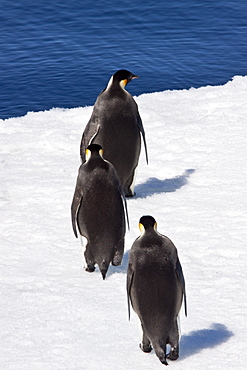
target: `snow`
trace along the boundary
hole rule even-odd
[[[0,207],[1,218],[0,233],[1,266],[0,273],[1,294],[0,317],[0,361],[2,370],[79,370],[83,369],[122,370],[159,369],[164,368],[154,353],[146,354],[139,349],[140,336],[137,319],[133,311],[128,322],[126,287],[126,276],[128,253],[135,238],[139,236],[138,222],[142,215],[149,214],[156,218],[159,232],[169,237],[176,245],[186,281],[188,312],[187,319],[182,308],[180,317],[181,327],[180,358],[175,362],[170,362],[170,367],[176,369],[245,369],[246,339],[246,270],[247,192],[246,181],[247,135],[247,76],[236,76],[224,86],[210,86],[194,89],[146,94],[136,97],[146,134],[149,156],[149,166],[145,162],[145,155],[143,147],[136,181],[136,198],[127,199],[131,230],[126,233],[125,253],[122,266],[110,267],[106,280],[102,280],[98,268],[94,274],[85,273],[83,266],[82,246],[72,233],[70,210],[79,164],[79,146],[82,133],[92,111],[92,107],[81,107],[73,109],[54,109],[42,112],[29,112],[26,116],[1,120],[0,152],[1,174]]]

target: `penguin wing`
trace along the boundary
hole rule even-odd
[[[122,186],[120,182],[120,179],[119,182],[119,186],[121,194],[124,207],[126,219],[128,227],[128,230],[130,230],[129,219],[127,205],[127,203],[124,191]]]
[[[134,272],[131,262],[129,262],[127,274],[127,294],[128,310],[128,317],[130,321],[130,299],[131,301],[130,294],[131,286],[133,281],[134,273]]]
[[[121,187],[122,194],[122,198],[124,206],[125,214],[127,222],[128,228],[128,230],[130,230],[129,221],[128,211],[127,207],[127,203],[126,199],[122,186]]]
[[[98,133],[100,126],[97,119],[93,119],[91,118],[86,127],[83,133],[80,148],[80,153],[81,159],[83,164],[84,163],[86,159],[85,156],[85,152],[87,148],[92,142],[95,137]]]
[[[176,268],[176,273],[179,280],[182,286],[182,288],[184,299],[185,314],[187,317],[187,307],[186,294],[185,285],[185,281],[182,269],[182,267],[178,258],[177,257]]]
[[[78,210],[82,200],[83,196],[82,188],[81,187],[78,183],[78,179],[77,182],[73,199],[71,207],[71,217],[73,230],[76,237],[77,238],[78,236],[76,227],[77,217]]]
[[[127,221],[128,229],[130,229],[129,224],[129,219],[128,214],[127,203],[124,191],[121,183],[117,172],[112,164],[108,161],[104,159],[104,161],[108,163],[109,165],[109,169],[110,167],[112,172],[113,171],[117,182],[117,186],[121,195],[124,208],[126,220]]]
[[[145,149],[146,159],[147,165],[148,163],[148,159],[147,148],[145,136],[145,133],[141,118],[138,112],[137,123],[138,127],[140,132],[141,132],[143,139]]]

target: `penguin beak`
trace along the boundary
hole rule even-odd
[[[124,87],[132,80],[136,78],[139,78],[139,76],[135,75],[132,74],[131,77],[130,77],[127,79],[122,80],[120,81],[120,85],[122,88],[126,88]]]
[[[140,78],[139,77],[138,75],[132,75],[131,80],[136,78]]]

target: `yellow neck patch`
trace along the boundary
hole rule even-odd
[[[139,223],[139,228],[142,236],[144,234],[145,230],[145,229],[142,223]]]
[[[91,155],[91,151],[88,149],[86,149],[85,153],[86,157],[86,161],[88,161],[90,159]]]
[[[128,80],[126,79],[120,81],[120,86],[124,89],[128,82]]]
[[[142,236],[145,232],[145,229],[142,223],[139,223],[139,228]],[[154,227],[154,229],[157,233],[157,223],[155,221]]]
[[[88,149],[86,149],[85,154],[86,158],[86,162],[90,159],[91,155],[91,151]],[[99,154],[103,159],[103,149],[101,149],[99,150]]]

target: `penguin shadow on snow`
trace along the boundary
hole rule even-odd
[[[180,342],[180,359],[184,359],[197,353],[204,349],[208,348],[212,348],[217,346],[225,342],[234,335],[231,331],[229,331],[225,325],[218,323],[214,323],[207,329],[193,331],[186,335],[182,335]]]
[[[154,194],[172,192],[174,192],[182,187],[182,186],[186,185],[191,174],[195,173],[195,169],[187,169],[182,175],[174,177],[174,178],[162,180],[152,177],[148,179],[143,183],[135,186],[135,190],[136,196],[133,197],[135,198],[145,198]]]

